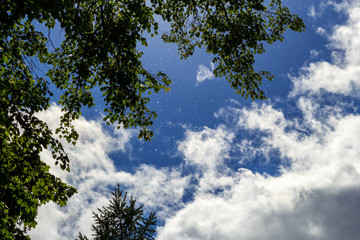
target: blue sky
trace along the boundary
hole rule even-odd
[[[65,145],[71,159],[71,173],[63,172],[56,167],[51,168],[52,172],[78,188],[79,193],[71,199],[66,207],[60,208],[50,203],[40,208],[37,227],[29,234],[35,239],[73,239],[79,231],[91,236],[92,212],[108,203],[110,191],[118,183],[141,203],[148,212],[155,211],[159,218],[157,240],[170,239],[277,239],[322,239],[327,240],[350,239],[360,239],[359,207],[360,199],[360,113],[358,108],[360,80],[360,3],[355,0],[333,1],[283,1],[292,11],[303,18],[307,27],[305,33],[286,32],[284,42],[268,46],[265,54],[256,58],[256,68],[272,71],[276,78],[271,82],[264,82],[264,87],[268,93],[268,101],[251,101],[237,96],[226,80],[215,78],[211,75],[211,57],[200,48],[189,60],[179,60],[176,46],[162,43],[159,38],[149,39],[149,47],[144,50],[144,66],[154,72],[160,70],[168,74],[173,82],[170,92],[153,95],[150,105],[159,115],[153,127],[154,136],[151,142],[138,141],[136,129],[117,129],[113,126],[106,127],[101,121],[102,104],[84,112],[84,116],[74,123],[81,137],[76,146]],[[58,125],[60,108],[54,103],[48,111],[38,114],[54,128]],[[41,157],[52,166],[51,154],[45,150]],[[160,25],[160,31],[166,31],[167,25]]]

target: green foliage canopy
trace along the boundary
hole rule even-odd
[[[182,58],[187,58],[193,54],[196,47],[205,47],[207,52],[214,56],[213,61],[215,64],[214,75],[217,77],[225,77],[231,84],[238,94],[246,98],[249,97],[253,99],[266,99],[265,93],[260,87],[263,78],[272,80],[274,76],[268,71],[264,70],[257,72],[254,70],[255,54],[261,54],[265,52],[264,43],[271,44],[277,41],[283,41],[283,34],[285,30],[289,28],[294,31],[299,32],[304,31],[305,26],[302,20],[296,14],[291,14],[288,8],[282,5],[282,0],[273,0],[269,1],[259,0],[231,0],[227,1],[213,0],[184,0],[180,1],[174,0],[153,0],[151,1],[155,6],[155,12],[160,15],[167,21],[171,23],[171,32],[163,34],[162,38],[165,42],[176,43]]]
[[[193,54],[197,47],[206,47],[207,52],[214,56],[213,61],[216,67],[214,71],[215,76],[225,76],[239,95],[256,99],[266,99],[265,94],[260,88],[263,77],[271,80],[273,76],[267,71],[255,72],[254,67],[254,55],[264,53],[264,44],[283,40],[283,33],[288,28],[299,32],[304,30],[304,25],[301,19],[290,13],[288,8],[284,7],[281,0],[233,0],[229,1],[213,0],[152,0],[147,3],[143,0],[0,0],[0,122],[0,239],[26,238],[26,230],[36,225],[35,219],[38,207],[51,200],[63,207],[76,190],[49,173],[49,167],[40,158],[40,152],[44,149],[50,149],[56,164],[69,172],[69,158],[55,134],[75,144],[78,136],[71,122],[81,116],[81,108],[94,106],[93,91],[95,87],[99,88],[106,104],[104,122],[125,127],[140,127],[139,137],[149,141],[153,133],[148,128],[156,117],[156,113],[147,108],[150,92],[168,91],[171,81],[163,72],[151,73],[144,68],[141,61],[142,53],[137,49],[138,44],[147,45],[145,36],[158,34],[158,24],[154,19],[154,14],[159,14],[172,25],[170,31],[162,36],[164,42],[177,43],[181,57],[186,58]],[[54,134],[45,123],[36,117],[36,113],[49,108],[52,93],[49,89],[51,84],[62,92],[60,102],[63,112],[60,125]],[[51,30],[58,26],[62,29],[64,40],[59,47],[53,45],[50,36],[34,27],[33,23],[39,23]]]

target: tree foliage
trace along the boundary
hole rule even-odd
[[[49,167],[40,158],[40,152],[44,149],[50,149],[56,164],[60,165],[61,169],[69,171],[69,159],[56,135],[75,145],[78,135],[71,123],[81,115],[81,108],[94,106],[93,90],[98,88],[103,94],[103,98],[106,105],[104,121],[124,127],[139,127],[139,137],[149,141],[153,133],[149,129],[156,117],[156,113],[147,107],[151,92],[168,91],[171,82],[163,72],[152,73],[145,69],[141,61],[142,53],[137,49],[138,44],[147,45],[145,36],[157,35],[158,24],[154,19],[154,14],[159,14],[172,25],[170,31],[162,36],[164,42],[177,43],[181,57],[186,58],[193,54],[197,47],[204,47],[213,57],[215,76],[225,76],[240,95],[254,99],[266,99],[260,87],[263,77],[271,80],[273,76],[267,71],[255,72],[254,67],[254,55],[264,53],[264,44],[283,40],[283,33],[288,28],[299,32],[304,30],[304,25],[301,19],[290,13],[288,8],[284,7],[281,0],[233,0],[229,1],[213,0],[152,0],[148,2],[140,0],[1,0],[0,16],[0,197],[0,239],[25,238],[26,230],[36,225],[35,219],[38,207],[51,200],[63,207],[76,190],[49,173]],[[45,123],[36,117],[36,113],[49,108],[51,95],[50,86],[55,86],[61,93],[60,102],[63,112],[60,125],[54,134]],[[54,46],[50,36],[51,31],[60,31],[63,35],[64,39],[60,46]],[[34,27],[35,23],[44,26],[49,32]]]
[[[171,23],[171,32],[165,33],[162,37],[165,42],[176,43],[182,58],[187,58],[193,54],[196,47],[206,47],[206,51],[214,56],[213,61],[215,65],[214,74],[217,77],[225,77],[240,96],[250,97],[253,99],[266,99],[265,93],[260,87],[263,77],[271,81],[274,76],[268,71],[264,70],[256,72],[254,69],[255,57],[256,54],[261,54],[265,52],[264,43],[271,44],[277,41],[282,41],[284,38],[283,34],[285,30],[289,28],[294,31],[299,32],[304,31],[305,26],[302,20],[296,14],[291,14],[288,8],[282,5],[282,0],[273,0],[269,1],[259,0],[231,0],[227,1],[213,0],[184,0],[180,1],[174,0],[151,0],[155,5],[156,13],[160,14],[165,20]],[[268,5],[264,4],[268,1]]]
[[[157,222],[155,213],[150,213],[148,217],[144,217],[143,205],[136,207],[136,200],[131,197],[127,200],[127,193],[123,194],[118,185],[112,193],[112,198],[109,205],[100,209],[98,209],[99,213],[93,213],[95,223],[92,227],[94,240],[153,240],[154,238],[156,223]],[[89,240],[86,236],[79,233],[78,240]]]

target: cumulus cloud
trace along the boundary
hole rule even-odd
[[[232,170],[223,163],[229,156],[229,152],[235,135],[222,125],[220,125],[217,129],[212,129],[205,127],[200,131],[193,131],[187,130],[185,134],[185,139],[179,141],[178,150],[183,156],[185,162],[185,166],[195,167],[195,172],[191,175],[189,177],[196,180],[196,185],[191,187],[194,195],[212,193],[222,191],[232,185],[234,180],[229,174]]]
[[[210,69],[204,65],[199,65],[198,71],[197,72],[197,76],[196,78],[197,82],[202,82],[206,80],[214,78],[213,72],[212,72],[214,69],[214,63],[211,63],[211,69]]]
[[[165,219],[174,214],[174,212],[183,207],[182,199],[185,191],[189,187],[190,176],[182,176],[181,168],[166,168],[158,169],[153,166],[145,165],[141,165],[134,174],[125,179],[122,179],[121,183],[125,185],[130,193],[135,197],[137,201],[144,203],[144,207],[149,211],[156,211],[157,216],[161,219]]]
[[[216,197],[218,196],[199,196],[191,203],[174,217],[170,219],[165,227],[161,229],[158,239],[244,239],[296,239],[300,240],[309,239],[358,239],[359,233],[358,212],[353,210],[359,207],[360,192],[358,188],[346,188],[334,190],[334,186],[327,188],[311,188],[307,185],[302,183],[302,179],[309,176],[299,176],[291,174],[285,174],[277,178],[265,177],[245,170],[239,173],[238,181],[229,191],[229,196]]]
[[[43,151],[41,158],[51,166],[51,172],[78,189],[78,193],[69,200],[66,207],[61,208],[51,203],[40,207],[37,220],[39,225],[29,233],[33,239],[74,239],[79,231],[91,237],[91,226],[93,222],[92,213],[98,208],[108,204],[111,190],[118,184],[125,187],[127,191],[136,198],[138,202],[143,203],[148,211],[156,210],[158,215],[163,218],[171,214],[172,209],[178,209],[181,205],[181,201],[188,179],[181,176],[179,170],[163,168],[159,169],[146,165],[139,166],[133,174],[117,169],[109,155],[110,153],[125,152],[131,147],[130,140],[135,131],[115,128],[106,131],[100,121],[93,120],[89,121],[82,117],[73,123],[79,134],[79,139],[76,145],[62,143],[71,160],[71,172],[60,171],[59,167],[54,166],[50,151]],[[40,113],[39,117],[47,122],[51,128],[56,128],[61,112],[61,108],[53,104],[48,111]]]
[[[240,138],[243,131],[258,132],[257,146],[245,137],[242,141],[241,153],[248,153],[245,149],[267,152],[276,150],[279,158],[287,163],[282,165],[278,176],[257,173],[244,168],[224,174],[220,171],[213,175],[216,179],[225,176],[230,178],[226,188],[220,193],[203,190],[200,183],[194,199],[175,215],[167,220],[166,224],[159,229],[158,239],[188,239],[192,240],[199,239],[246,239],[250,240],[261,239],[297,239],[305,240],[316,239],[327,240],[350,239],[355,240],[360,238],[360,225],[359,221],[360,193],[360,116],[358,112],[348,112],[343,109],[348,100],[338,99],[335,105],[326,104],[320,92],[342,94],[346,96],[357,96],[355,89],[359,88],[359,36],[360,10],[358,1],[346,1],[335,6],[338,11],[344,11],[349,14],[349,19],[345,25],[335,27],[333,33],[330,37],[330,42],[334,52],[339,51],[343,54],[334,54],[333,62],[315,62],[304,67],[299,77],[293,78],[294,86],[291,96],[296,103],[296,117],[285,116],[282,109],[277,109],[272,104],[254,105],[249,108],[228,108],[217,113],[217,118],[227,114],[226,119],[236,119],[236,131],[231,131],[235,136],[228,144],[232,147],[222,149],[226,153],[240,146],[231,143]],[[196,150],[189,151],[184,147],[178,147],[181,152],[192,162],[207,164],[207,154]],[[180,146],[190,142],[189,133]],[[204,173],[199,182],[209,181]],[[209,130],[216,137],[217,129]],[[190,134],[201,136],[202,131]],[[222,148],[225,144],[219,144],[218,149]],[[222,131],[231,132],[225,127]],[[221,165],[227,164],[220,160]]]
[[[68,207],[62,209],[50,204],[41,208],[39,214],[39,226],[31,234],[34,239],[69,239],[79,230],[88,235],[92,221],[91,212],[108,201],[108,187],[119,183],[123,185],[150,210],[156,209],[166,224],[158,228],[157,240],[238,239],[256,240],[260,239],[279,240],[332,240],[347,239],[356,240],[360,238],[360,147],[360,114],[355,110],[349,113],[343,109],[351,100],[339,99],[335,105],[326,104],[321,93],[334,94],[357,97],[356,91],[359,87],[360,15],[360,3],[354,0],[332,5],[338,10],[349,14],[349,19],[344,26],[336,26],[328,36],[333,53],[333,62],[320,61],[304,66],[299,76],[291,78],[294,83],[290,101],[296,105],[296,115],[290,116],[270,103],[260,105],[255,104],[248,108],[229,108],[220,111],[215,115],[220,118],[226,114],[226,123],[215,128],[204,127],[199,131],[186,130],[184,138],[178,142],[178,151],[183,158],[183,164],[174,167],[160,168],[141,164],[133,174],[117,169],[108,155],[114,151],[127,151],[132,133],[124,130],[106,131],[99,122],[80,119],[75,127],[81,131],[78,146],[65,145],[72,159],[72,173],[68,174],[52,168],[54,172],[78,188],[80,192],[69,201]],[[243,167],[238,169],[229,165],[233,153],[239,153],[238,159],[254,159],[258,155],[250,153],[256,151],[266,154],[274,150],[278,153],[276,157],[281,164],[279,176],[261,174]],[[212,77],[208,68],[200,65],[196,81],[200,82]],[[43,113],[47,121],[56,123],[59,109],[53,106],[50,111]],[[244,131],[254,133],[256,140],[248,139]],[[184,201],[184,194],[190,189],[193,197]],[[50,154],[44,151],[42,159],[50,159]],[[184,171],[187,167],[195,169],[191,172]]]
[[[360,72],[360,57],[359,53],[360,45],[360,3],[357,1],[345,1],[341,4],[334,4],[336,10],[346,12],[350,16],[345,25],[338,25],[334,27],[333,32],[329,37],[330,44],[328,45],[331,47],[333,62],[322,61],[311,63],[310,65],[303,67],[300,76],[293,78],[294,88],[290,95],[294,96],[298,94],[307,92],[314,93],[319,93],[321,89],[333,93],[337,93],[345,95],[350,95],[358,97],[358,93],[360,84],[360,80],[359,76]],[[324,32],[323,28],[319,28],[319,32]]]
[[[160,229],[158,239],[255,239],[297,239],[301,240],[312,239],[334,240],[341,239],[358,239],[360,235],[360,225],[358,221],[360,214],[357,210],[360,205],[360,151],[358,147],[360,143],[360,116],[355,114],[339,114],[337,106],[322,108],[307,98],[301,98],[298,102],[299,109],[302,114],[302,120],[287,119],[282,112],[268,105],[259,106],[255,105],[249,109],[233,109],[233,116],[238,118],[237,128],[266,133],[261,140],[264,151],[271,149],[279,149],[279,157],[288,159],[290,164],[283,167],[279,176],[262,175],[246,169],[235,170],[230,174],[224,175],[219,171],[211,176],[215,179],[209,179],[206,174],[200,177],[195,199],[174,216],[168,219],[166,225]],[[209,183],[221,181],[221,177],[228,177],[227,185],[220,194],[209,191],[209,187],[213,189],[219,187]],[[308,129],[310,134],[305,134],[300,129]]]
[[[205,127],[202,131],[193,131],[187,130],[185,134],[185,139],[178,144],[178,150],[183,154],[185,162],[190,165],[195,165],[201,168],[205,171],[214,169],[220,165],[223,165],[223,161],[227,156],[227,152],[229,151],[231,142],[235,135],[226,130],[224,126],[219,126],[216,130]]]

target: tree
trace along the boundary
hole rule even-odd
[[[97,85],[104,94],[104,99],[107,104],[105,121],[112,123],[116,122],[124,127],[137,126],[143,127],[138,135],[148,140],[152,134],[146,127],[152,124],[152,119],[157,115],[146,107],[149,92],[166,89],[170,82],[166,76],[160,72],[154,75],[144,69],[140,60],[142,54],[136,48],[138,42],[145,44],[146,40],[140,35],[145,31],[156,32],[157,26],[153,19],[153,10],[146,6],[144,0],[120,1],[78,1],[66,0],[60,1],[2,0],[0,14],[0,73],[1,77],[0,84],[0,152],[0,239],[26,238],[26,230],[36,225],[35,219],[38,207],[46,202],[53,201],[62,206],[66,204],[67,199],[77,191],[49,173],[49,168],[40,158],[39,153],[46,148],[50,148],[56,163],[63,169],[69,170],[69,160],[61,144],[45,123],[36,117],[36,113],[49,108],[52,94],[48,89],[51,83],[64,92],[59,102],[63,107],[64,114],[56,134],[75,144],[78,136],[71,123],[80,116],[82,106],[94,106],[91,90]],[[47,26],[49,30],[55,28],[56,20],[64,31],[64,40],[61,46],[52,46],[50,38],[33,26],[33,21]],[[51,65],[50,70],[46,72],[46,77],[42,72]],[[39,63],[46,66],[40,68]]]
[[[210,1],[192,0],[169,0],[165,1],[161,0],[151,0],[155,7],[155,12],[160,15],[167,21],[171,23],[171,29],[170,33],[166,33],[162,37],[165,42],[176,43],[182,58],[187,58],[193,54],[196,47],[206,47],[206,51],[214,56],[213,61],[216,67],[213,72],[216,77],[225,77],[240,96],[250,97],[253,99],[266,99],[264,91],[260,89],[263,77],[271,81],[274,77],[269,71],[261,71],[257,72],[254,70],[255,54],[261,54],[265,52],[264,43],[272,44],[277,41],[283,41],[283,34],[285,30],[289,28],[294,31],[299,32],[304,31],[305,26],[302,20],[296,14],[290,14],[289,8],[282,6],[282,0],[273,0],[269,1],[259,0],[229,0],[225,1],[217,0]],[[268,2],[267,6],[264,2]]]
[[[127,193],[123,194],[118,185],[112,193],[112,199],[107,207],[103,207],[102,209],[98,209],[99,214],[93,213],[95,223],[92,227],[94,240],[153,240],[154,238],[156,223],[157,222],[155,213],[150,213],[148,217],[144,217],[143,206],[135,207],[136,200],[131,197],[129,201],[127,198]],[[78,240],[88,240],[88,238],[80,233],[79,232]]]
[[[301,19],[290,13],[288,8],[282,6],[281,0],[273,0],[267,5],[261,0],[214,0],[210,1],[196,0],[152,0],[147,3],[143,0],[6,0],[0,0],[0,102],[0,239],[26,238],[26,230],[36,225],[37,207],[51,200],[63,207],[76,190],[49,173],[49,167],[40,158],[40,152],[44,149],[51,149],[55,162],[64,170],[69,170],[69,159],[57,136],[75,144],[78,136],[71,123],[81,115],[81,108],[94,106],[93,91],[101,90],[106,105],[104,121],[124,128],[139,127],[139,137],[149,141],[153,134],[150,128],[157,113],[147,108],[150,92],[168,91],[171,81],[163,72],[151,73],[144,68],[141,61],[142,52],[137,49],[138,44],[146,45],[146,34],[157,35],[158,24],[154,19],[154,14],[158,14],[171,24],[171,31],[162,36],[165,42],[172,42],[178,45],[181,57],[186,58],[193,54],[196,47],[205,47],[208,52],[214,56],[215,76],[225,76],[240,95],[254,99],[266,99],[264,92],[260,88],[263,77],[271,80],[273,76],[267,71],[255,72],[254,67],[254,56],[264,52],[264,43],[272,43],[283,39],[283,33],[288,28],[299,32],[304,30],[304,25]],[[64,112],[55,134],[48,128],[47,124],[36,117],[36,113],[50,108],[51,87],[55,87],[62,93],[59,102]],[[54,29],[63,33],[64,40],[61,45],[55,47],[50,37]],[[41,31],[33,26],[34,22],[48,29]]]

